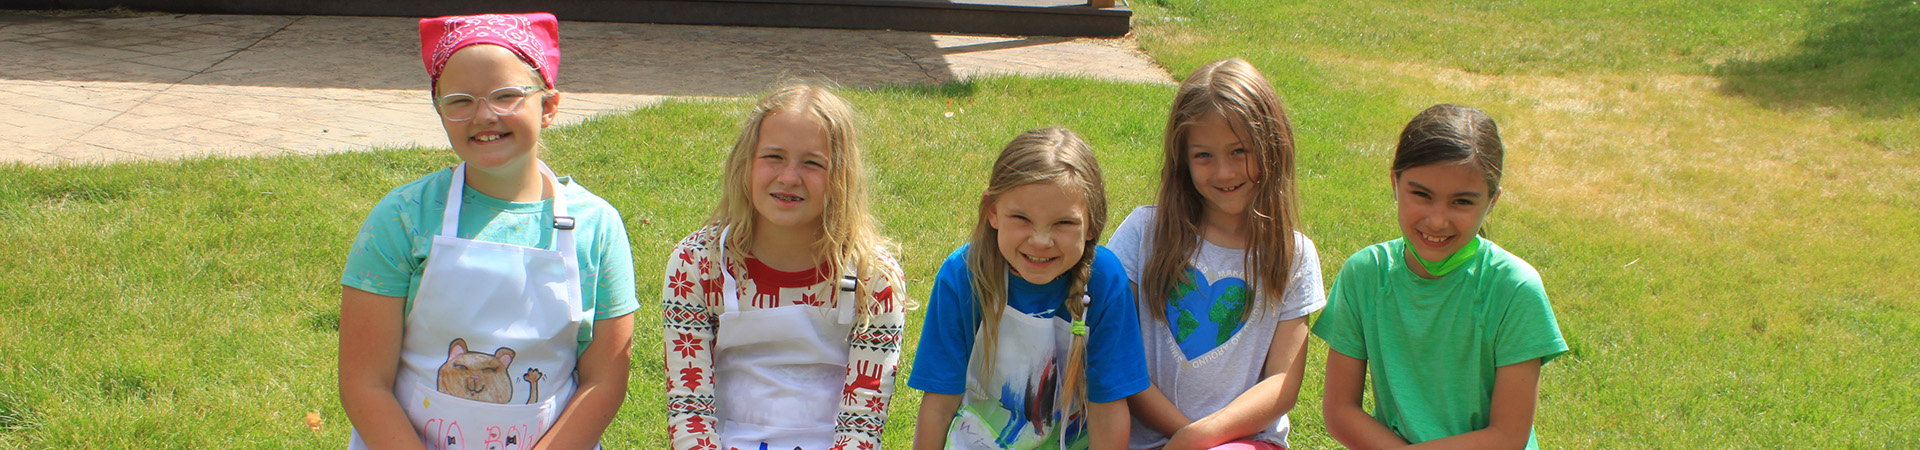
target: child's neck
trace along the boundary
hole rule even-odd
[[[815,247],[820,231],[818,227],[785,227],[769,223],[763,219],[757,219],[750,251],[753,256],[764,264],[776,270],[791,272],[813,269],[820,264]]]
[[[1212,208],[1207,208],[1202,217],[1199,225],[1201,237],[1208,242],[1220,247],[1234,249],[1243,249],[1247,247],[1248,237],[1246,231],[1246,222],[1243,217],[1229,215]]]
[[[482,170],[469,165],[465,181],[468,186],[481,193],[496,199],[513,202],[532,202],[552,198],[552,193],[547,190],[548,184],[535,164],[530,162],[520,169],[502,168],[502,170]]]
[[[1423,279],[1438,279],[1438,277],[1429,272],[1421,262],[1416,260],[1418,256],[1413,246],[1414,244],[1409,240],[1405,246],[1404,255],[1404,263],[1410,272]]]

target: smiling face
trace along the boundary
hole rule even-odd
[[[1216,112],[1204,115],[1188,128],[1186,143],[1187,162],[1193,186],[1204,200],[1206,221],[1217,223],[1240,220],[1251,203],[1256,172],[1252,156],[1242,141],[1245,125],[1237,121],[1229,121],[1226,116]]]
[[[988,213],[989,225],[997,231],[999,250],[1019,277],[1033,284],[1045,284],[1067,272],[1085,254],[1088,238],[1088,209],[1082,193],[1057,183],[1041,182],[1015,187],[998,195]]]
[[[807,114],[791,110],[771,112],[760,124],[751,169],[751,202],[756,212],[756,227],[777,227],[821,229],[821,220],[827,198],[830,148],[826,131]]]
[[[1407,169],[1392,177],[1398,209],[1399,226],[1416,253],[1426,261],[1439,261],[1453,254],[1477,234],[1486,216],[1498,198],[1498,192],[1493,192],[1482,170],[1473,164],[1430,164]]]
[[[541,130],[550,125],[558,106],[558,96],[549,91],[541,91],[526,99],[509,115],[499,115],[489,104],[476,108],[472,120],[454,121],[442,116],[442,123],[455,153],[472,168],[485,171],[513,170],[528,167],[536,156],[535,149]],[[491,45],[473,45],[457,51],[450,57],[438,82],[435,95],[464,94],[479,98],[487,98],[501,88],[513,86],[544,87],[544,81],[508,49]]]

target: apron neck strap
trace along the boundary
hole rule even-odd
[[[831,289],[837,300],[836,309],[838,324],[851,324],[857,308],[857,299],[855,295],[858,279],[854,274],[847,274],[833,281]],[[726,247],[731,227],[722,228],[717,247],[721,271],[723,278],[723,298],[725,311],[738,312],[739,294],[738,282],[732,274],[728,264]]]
[[[452,178],[446,198],[441,235],[452,237],[458,237],[459,216],[463,202],[463,188],[467,186],[465,174],[466,163],[463,162],[454,168]],[[544,183],[549,183],[552,188],[554,227],[564,239],[572,237],[570,232],[575,226],[575,219],[568,215],[565,201],[557,177],[543,161],[535,160]]]
[[[728,263],[726,246],[729,237],[731,226],[721,229],[721,234],[717,246],[718,254],[716,258],[719,262],[720,268],[723,278],[723,290],[724,311],[731,312],[740,312],[738,305],[738,284],[736,279],[732,276],[730,267]]]

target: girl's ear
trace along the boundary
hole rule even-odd
[[[1497,203],[1501,196],[1503,189],[1495,188],[1491,194],[1487,203],[1487,207],[1489,210]]]
[[[541,127],[546,128],[551,126],[557,115],[561,92],[554,90],[547,95],[543,96],[541,103],[542,111],[542,118]]]
[[[990,227],[996,231],[1000,229],[999,216],[994,209],[994,204],[988,200],[987,196],[984,193],[982,197],[983,207],[980,213],[985,216]]]

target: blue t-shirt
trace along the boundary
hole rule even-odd
[[[405,298],[404,311],[410,311],[420,283],[434,235],[438,234],[444,221],[447,191],[453,180],[451,169],[437,171],[392,190],[371,209],[350,248],[340,284],[382,296]],[[562,195],[567,201],[568,214],[576,218],[575,243],[580,272],[582,308],[597,320],[619,317],[638,310],[630,243],[618,210],[567,177],[561,177]],[[532,202],[510,202],[489,197],[469,187],[463,187],[458,238],[546,249],[557,249],[552,228],[552,199]],[[592,321],[579,328],[577,353],[584,350],[592,340]]]
[[[1112,252],[1104,247],[1097,246],[1087,290],[1092,299],[1087,316],[1088,327],[1086,379],[1089,400],[1098,404],[1119,400],[1149,388],[1135,305],[1126,272]],[[965,392],[969,372],[967,367],[980,321],[967,260],[970,244],[951,253],[937,273],[908,386],[922,391],[940,394],[959,395]],[[1047,284],[1035,285],[1015,276],[1008,276],[1008,304],[1014,310],[1032,317],[1066,319],[1055,314],[1067,294],[1069,286],[1065,275]]]

